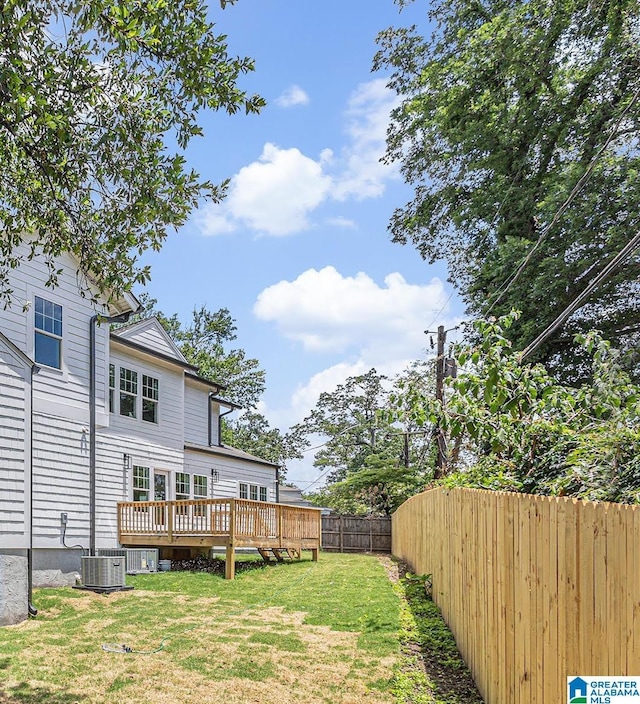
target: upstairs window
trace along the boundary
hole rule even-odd
[[[61,369],[62,325],[62,306],[39,297],[35,295],[35,317],[34,321],[35,335],[35,362],[53,368]]]
[[[259,487],[260,495],[260,501],[266,502],[267,500],[267,487],[261,486]]]
[[[142,376],[142,420],[154,423],[158,423],[158,379],[144,374]]]
[[[245,483],[240,483],[239,486],[239,497],[242,499],[248,499],[248,485]]]
[[[135,418],[137,417],[136,411],[138,388],[138,376],[137,372],[121,367],[120,370],[120,415]]]

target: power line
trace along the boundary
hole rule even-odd
[[[613,139],[617,136],[619,128],[624,118],[640,96],[640,89],[633,94],[631,100],[620,115],[607,139],[592,159],[585,171],[573,188],[569,195],[556,212],[548,226],[544,227],[537,240],[520,264],[517,269],[495,293],[496,297],[484,315],[489,316],[494,307],[499,303],[507,292],[518,279],[543,241],[556,223],[582,189],[591,176],[598,161]]]
[[[607,265],[600,273],[596,275],[586,287],[557,317],[540,335],[521,352],[520,359],[521,361],[530,355],[574,312],[582,305],[596,287],[607,279],[622,262],[636,249],[640,248],[640,230]]]

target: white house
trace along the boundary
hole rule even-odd
[[[133,295],[107,304],[88,277],[78,273],[74,258],[64,254],[55,263],[61,271],[57,288],[46,288],[47,265],[37,257],[11,272],[12,306],[0,310],[0,624],[14,622],[26,616],[26,599],[32,585],[23,586],[23,573],[36,584],[46,582],[63,583],[66,575],[79,571],[81,551],[92,552],[99,547],[117,547],[116,502],[207,497],[240,497],[273,502],[276,497],[277,465],[220,444],[220,417],[238,407],[222,398],[223,388],[200,377],[154,318],[112,331],[105,317],[124,318],[139,307]]]

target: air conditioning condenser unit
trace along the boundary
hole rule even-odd
[[[83,587],[106,588],[115,588],[126,586],[125,575],[126,561],[125,557],[111,556],[83,556],[81,559],[81,579]]]
[[[126,558],[126,563],[125,568],[126,574],[134,574],[155,572],[158,571],[159,551],[157,548],[98,548],[95,553],[100,556],[107,556],[112,557],[116,556]]]

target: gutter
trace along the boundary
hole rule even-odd
[[[234,405],[235,406],[229,408],[226,412],[218,414],[218,446],[222,446],[222,418],[227,415],[228,415],[238,408]],[[211,409],[211,402],[212,398],[210,394],[209,400],[210,398],[209,409]],[[211,437],[209,439],[209,445],[212,446]]]

